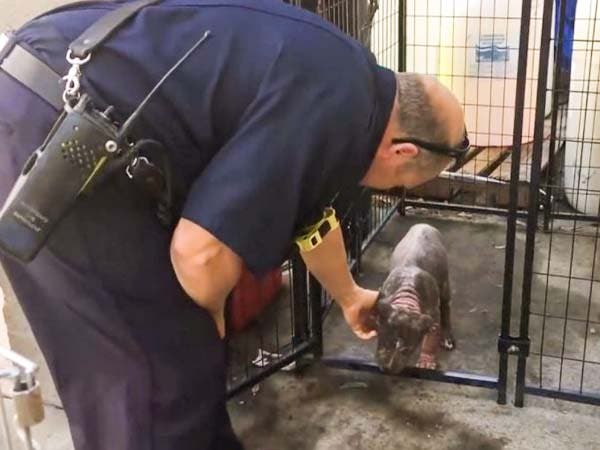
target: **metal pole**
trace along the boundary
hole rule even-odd
[[[398,7],[398,35],[399,39],[398,46],[398,72],[405,72],[406,70],[406,5],[406,0],[399,0]]]
[[[537,92],[538,105],[536,111],[534,138],[530,184],[530,201],[528,215],[523,278],[520,330],[520,340],[528,340],[529,323],[535,244],[538,216],[538,194],[541,176],[541,165],[544,135],[545,109],[545,94],[548,70],[544,62],[548,61],[549,57],[551,26],[553,6],[553,0],[545,0],[543,17]],[[522,407],[524,402],[525,374],[527,357],[521,353],[518,358],[515,398],[516,407]]]
[[[9,424],[8,418],[4,402],[3,394],[0,389],[0,412],[2,417],[2,421],[4,429],[5,442],[7,450],[13,450],[11,439]]]
[[[321,358],[323,351],[322,322],[323,320],[322,308],[323,292],[321,285],[311,274],[309,277],[309,295],[311,307],[311,326],[312,338],[314,343],[313,350],[313,354],[315,358]]]
[[[308,306],[307,277],[307,269],[302,259],[296,251],[291,260],[291,270],[293,271],[292,304],[293,336],[292,342],[294,346],[301,344],[307,340],[309,331],[308,322]]]
[[[31,432],[31,427],[27,427],[23,429],[24,435],[24,437],[23,437],[26,447],[27,450],[37,450],[33,443],[32,433]]]
[[[500,340],[509,339],[511,318],[513,279],[513,270],[515,255],[516,230],[519,188],[519,178],[523,122],[528,50],[531,10],[531,0],[524,0],[522,4],[521,23],[521,31],[519,47],[518,68],[515,104],[515,113],[511,170],[511,182],[509,188],[509,204],[507,226],[502,310]],[[497,403],[506,405],[508,353],[501,350],[499,358],[498,393]]]

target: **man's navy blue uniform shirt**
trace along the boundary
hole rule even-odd
[[[314,15],[273,0],[168,0],[144,9],[92,55],[92,62],[82,67],[84,88],[101,106],[114,105],[119,119],[124,120],[167,70],[209,29],[212,35],[168,81],[148,107],[135,131],[139,136],[157,138],[170,150],[174,173],[184,197],[182,216],[205,228],[240,255],[248,267],[257,273],[277,266],[287,257],[297,230],[319,215],[338,190],[357,185],[368,169],[388,121],[396,91],[393,72],[378,66],[372,54],[357,42]],[[50,250],[71,266],[80,267],[91,259],[106,279],[105,284],[138,295],[143,279],[160,293],[161,271],[173,272],[168,266],[168,234],[153,217],[153,209],[132,188],[124,175],[79,204],[50,241]],[[67,7],[28,23],[19,33],[20,40],[58,72],[67,73],[68,65],[64,58],[66,46],[94,21],[118,4],[98,2],[84,7]],[[15,111],[12,121],[31,120],[30,128],[43,129],[42,138],[55,118],[47,106],[41,128],[30,113]],[[26,148],[11,158],[12,170],[4,180],[13,180],[32,148]],[[0,182],[0,200],[7,195],[8,182]],[[9,163],[3,157],[0,166],[4,171]]]

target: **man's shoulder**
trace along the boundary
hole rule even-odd
[[[160,3],[166,8],[177,7],[185,7],[202,9],[217,8],[236,10],[251,16],[254,21],[263,19],[267,21],[284,23],[289,31],[304,31],[308,33],[318,33],[322,39],[325,35],[345,45],[352,47],[359,43],[344,33],[335,25],[316,14],[307,10],[279,0],[167,0]]]

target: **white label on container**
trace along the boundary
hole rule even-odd
[[[511,47],[508,42],[505,34],[496,33],[492,34],[485,34],[469,35],[468,59],[469,75],[476,77],[486,77],[499,78],[516,77],[517,70],[518,48]]]

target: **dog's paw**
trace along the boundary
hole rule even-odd
[[[440,344],[441,348],[442,348],[447,351],[451,351],[455,349],[456,345],[454,338],[450,335],[447,336],[441,339]]]
[[[428,354],[424,353],[426,354],[421,354],[419,360],[416,365],[417,368],[432,370],[434,370],[437,368],[437,364],[434,355]]]

